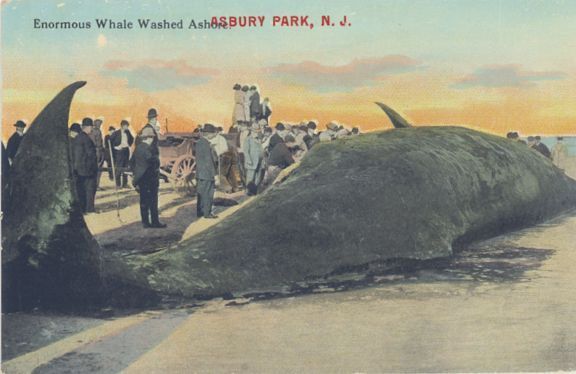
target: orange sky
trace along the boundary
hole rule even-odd
[[[454,90],[445,85],[450,79],[443,74],[429,72],[423,73],[412,73],[387,79],[379,86],[361,88],[345,93],[318,94],[300,86],[280,84],[267,77],[244,73],[246,79],[239,82],[257,82],[261,88],[262,97],[270,97],[273,109],[272,122],[285,121],[317,120],[322,124],[335,120],[351,126],[359,126],[365,131],[391,127],[384,113],[372,102],[379,101],[387,103],[416,125],[433,124],[453,124],[468,125],[490,132],[503,134],[511,130],[517,130],[524,134],[576,134],[576,96],[573,82],[546,82],[540,86],[515,88]],[[231,121],[233,105],[233,79],[222,78],[208,85],[157,93],[146,93],[136,89],[129,89],[121,78],[88,79],[88,85],[81,89],[74,100],[70,118],[71,122],[78,121],[85,116],[104,117],[106,129],[109,125],[116,125],[124,118],[129,118],[134,129],[139,129],[145,122],[145,116],[149,107],[158,108],[162,124],[167,117],[170,131],[191,131],[198,123],[214,122],[228,127]],[[58,78],[59,87],[41,87],[37,91],[30,88],[34,83],[24,79],[14,82],[8,77],[5,81],[2,117],[3,124],[12,124],[21,117],[31,122],[43,107],[67,82]],[[3,126],[4,140],[13,130],[12,126]]]

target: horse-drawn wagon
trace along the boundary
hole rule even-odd
[[[159,137],[160,168],[161,178],[171,183],[175,190],[181,193],[192,195],[196,193],[196,186],[195,173],[196,169],[194,147],[199,137],[199,133],[167,133]],[[238,140],[238,133],[223,134],[226,139],[231,150],[236,151]]]

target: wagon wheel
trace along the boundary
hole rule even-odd
[[[196,166],[194,158],[190,155],[182,155],[175,160],[171,172],[170,179],[175,190],[186,195],[193,195],[196,193],[195,178]]]

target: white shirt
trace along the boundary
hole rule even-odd
[[[332,141],[334,134],[331,130],[327,130],[327,131],[322,132],[319,137],[320,142],[327,142]]]
[[[128,142],[128,138],[124,130],[118,130],[121,131],[121,142],[117,147],[116,145],[115,149],[118,150],[124,149],[129,147]]]
[[[220,134],[218,134],[213,138],[209,140],[219,158],[222,154],[223,154],[228,151],[228,143],[225,137]]]

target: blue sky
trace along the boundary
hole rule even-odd
[[[276,109],[284,116],[306,115],[306,104],[318,112],[308,116],[324,119],[332,116],[367,122],[367,127],[376,127],[377,109],[357,115],[359,109],[366,111],[376,98],[398,105],[414,118],[427,121],[463,121],[489,129],[509,127],[509,121],[535,128],[540,122],[565,124],[576,117],[574,102],[576,47],[576,1],[542,0],[455,0],[379,1],[375,0],[295,1],[225,1],[155,0],[144,1],[92,0],[2,0],[2,40],[3,104],[19,117],[34,101],[38,106],[66,82],[78,79],[89,79],[91,89],[81,100],[101,103],[95,110],[114,113],[149,102],[161,102],[171,111],[182,112],[183,121],[195,122],[207,117],[226,120],[230,95],[222,95],[235,81],[259,83],[268,90],[267,94],[276,98]],[[198,21],[216,16],[241,16],[245,15],[267,16],[266,27],[224,31],[190,30],[98,30],[94,18],[128,19],[136,22],[138,18]],[[272,28],[269,23],[273,15],[308,15],[317,26],[313,30],[294,28]],[[34,30],[34,17],[46,21],[91,21],[91,30]],[[351,27],[319,28],[318,24],[322,15],[350,18]],[[502,113],[493,120],[482,114],[487,110]],[[199,101],[193,111],[185,104],[192,100]],[[526,121],[514,118],[521,114],[528,117]],[[13,120],[3,113],[3,120]]]

